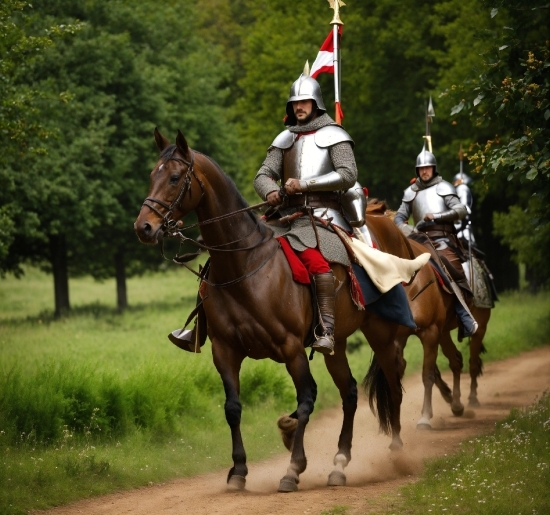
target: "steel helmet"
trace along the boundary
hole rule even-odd
[[[319,83],[313,78],[309,76],[309,65],[307,61],[303,72],[300,76],[292,85],[290,89],[289,97],[287,101],[286,110],[287,117],[285,121],[285,125],[292,126],[297,124],[297,120],[294,114],[292,106],[292,102],[302,100],[314,100],[318,112],[325,113],[326,109],[323,101],[321,89]]]
[[[419,170],[418,172],[419,167],[432,166],[433,168],[433,175],[434,177],[439,174],[437,166],[437,162],[434,154],[428,151],[424,148],[421,153],[417,156],[416,163],[416,174],[419,178]]]
[[[454,176],[453,181],[453,185],[458,186],[456,185],[462,184],[469,185],[472,181],[471,177],[464,173],[459,172]]]

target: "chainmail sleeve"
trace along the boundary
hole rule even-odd
[[[400,206],[394,218],[394,221],[397,226],[400,226],[407,223],[410,216],[411,210],[411,203],[403,201]]]
[[[274,147],[269,147],[267,155],[254,180],[254,187],[259,196],[264,200],[270,192],[278,190],[280,185],[276,184],[281,180],[281,175],[283,164],[283,152],[281,149]]]
[[[467,209],[465,205],[461,203],[458,197],[454,195],[446,195],[445,198],[445,204],[450,210],[442,213],[441,213],[439,219],[442,221],[453,221],[458,219],[462,219],[468,214]]]
[[[345,191],[354,186],[357,180],[357,168],[353,151],[351,144],[346,141],[344,142],[338,143],[330,147],[330,156],[336,172],[341,176],[343,181],[342,190]]]

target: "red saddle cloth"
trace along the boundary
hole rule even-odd
[[[311,280],[306,268],[297,256],[286,239],[282,236],[277,238],[286,257],[292,271],[294,281],[303,284],[310,284]]]
[[[290,266],[293,276],[293,280],[301,284],[311,284],[311,280],[308,272],[305,266],[300,260],[288,242],[285,237],[279,237],[278,240]],[[351,267],[347,270],[350,278],[350,292],[353,300],[359,309],[364,309],[365,303],[364,297],[359,283]]]

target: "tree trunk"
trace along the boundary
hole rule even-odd
[[[49,235],[50,251],[50,256],[54,280],[55,317],[60,317],[66,314],[70,309],[67,258],[67,254],[66,239],[64,234]]]
[[[117,308],[119,312],[123,312],[128,306],[127,297],[126,276],[125,271],[124,252],[120,250],[115,254],[115,274],[116,278],[117,300]]]

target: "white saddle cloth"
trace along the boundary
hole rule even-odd
[[[427,252],[423,253],[414,259],[404,259],[371,247],[366,242],[362,240],[362,234],[355,229],[354,233],[358,238],[352,238],[344,231],[337,227],[338,232],[349,244],[349,246],[355,255],[357,261],[365,270],[377,288],[381,293],[385,293],[398,284],[403,282],[408,283],[416,272],[429,261],[431,255]]]

